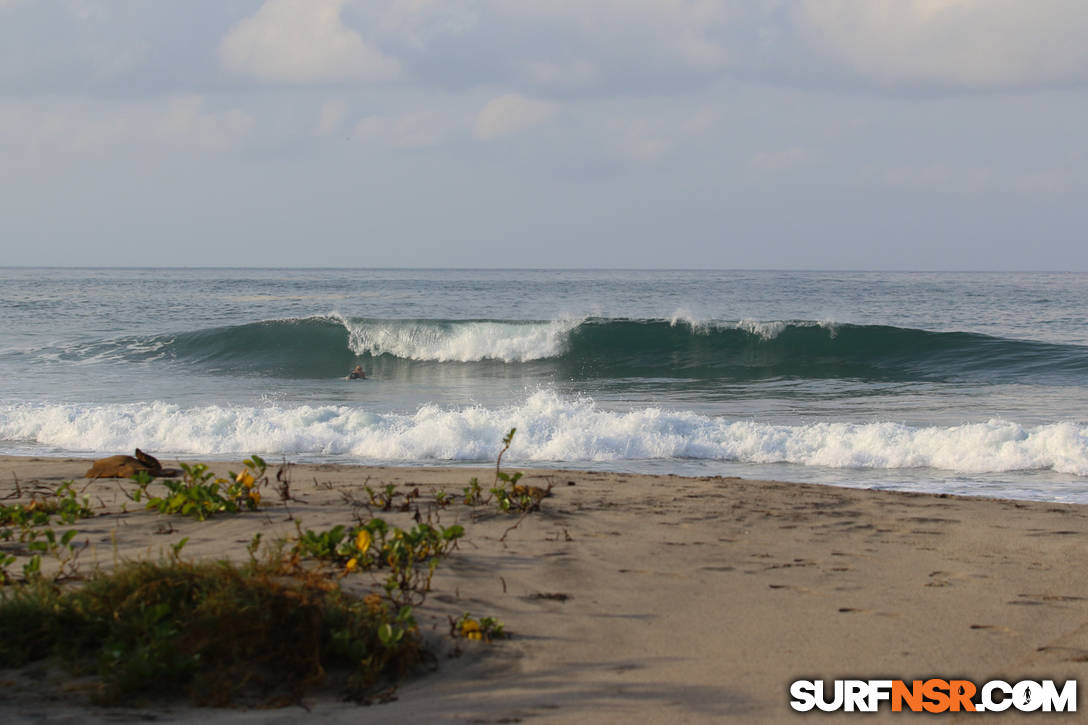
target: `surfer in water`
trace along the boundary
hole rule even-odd
[[[361,365],[356,365],[349,375],[348,378],[352,380],[359,379],[366,379],[366,374]]]

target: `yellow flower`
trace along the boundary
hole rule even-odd
[[[243,471],[236,475],[236,483],[242,483],[247,489],[252,487],[255,481],[252,475],[247,471]]]
[[[466,639],[473,640],[485,640],[485,634],[478,621],[471,618],[466,618],[462,621],[461,628],[461,633]]]
[[[354,570],[358,566],[358,562],[356,558],[351,558],[346,564],[346,571],[350,572]]]
[[[356,548],[361,552],[365,553],[369,549],[371,542],[371,536],[368,531],[364,529],[358,533],[355,542]]]
[[[255,504],[260,504],[261,496],[260,491],[252,490],[249,495]]]

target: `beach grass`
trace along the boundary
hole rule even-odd
[[[381,596],[354,597],[341,590],[338,580],[318,571],[284,567],[285,559],[270,558],[241,565],[225,561],[191,562],[174,557],[155,562],[139,561],[125,563],[108,572],[98,571],[79,587],[65,587],[41,578],[3,591],[0,597],[0,661],[8,668],[51,657],[72,672],[96,674],[101,680],[94,698],[101,703],[170,700],[183,695],[201,705],[221,705],[238,701],[277,706],[297,701],[329,673],[339,673],[345,695],[359,699],[383,680],[394,680],[422,661],[424,653],[410,609],[397,611]]]
[[[464,527],[436,525],[415,506],[414,527],[391,527],[384,519],[358,516],[358,526],[337,525],[327,530],[305,530],[295,519],[296,537],[279,539],[258,556],[263,536],[256,532],[247,547],[248,561],[183,559],[181,553],[190,537],[182,538],[157,560],[121,560],[84,578],[78,571],[74,529],[61,535],[61,545],[47,546],[37,538],[57,539],[48,513],[67,512],[52,500],[74,500],[75,490],[68,480],[50,497],[33,501],[33,507],[9,506],[19,527],[6,533],[57,557],[60,566],[51,578],[42,574],[40,552],[24,565],[21,581],[7,572],[16,557],[8,554],[1,562],[5,587],[0,587],[0,668],[17,668],[48,658],[73,673],[94,675],[92,698],[101,705],[188,697],[195,705],[257,704],[267,706],[293,704],[333,674],[346,698],[366,702],[383,682],[392,684],[432,655],[424,648],[412,607],[423,604],[440,561],[455,549]],[[206,464],[182,465],[183,479],[162,481],[167,494],[156,496],[149,476],[135,476],[136,489],[119,488],[126,498],[158,514],[206,522],[209,517],[256,512],[261,505],[260,488],[270,485],[264,461],[254,455],[241,473],[216,478]],[[467,611],[458,619],[449,616],[451,637],[489,641],[505,635],[502,623],[491,617],[473,618]],[[365,570],[383,581],[363,597],[340,588],[345,577]],[[390,512],[401,495],[390,485],[380,494],[363,485],[370,499],[361,506]],[[286,463],[277,476],[282,504],[292,499]],[[397,511],[408,512],[419,497],[418,489],[404,494]],[[496,481],[516,483],[520,475],[506,476],[496,464]],[[522,495],[534,505],[520,507],[524,514],[539,507],[539,500]],[[63,520],[71,525],[81,509]],[[503,441],[507,450],[514,430]],[[514,512],[500,502],[499,511]],[[501,485],[491,493],[507,493]]]

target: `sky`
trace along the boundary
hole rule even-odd
[[[184,0],[0,0],[0,265],[383,267],[561,267],[1088,271],[1088,3],[1083,0]]]

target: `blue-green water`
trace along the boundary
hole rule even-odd
[[[512,465],[753,476],[890,488],[1088,502],[1088,274],[1051,274],[624,271],[414,270],[0,269],[0,453],[115,453],[141,447],[163,457],[233,457],[254,452],[301,461],[425,464],[478,463],[493,460],[504,431],[519,427],[509,459]],[[366,382],[345,379],[355,363],[369,371]]]

